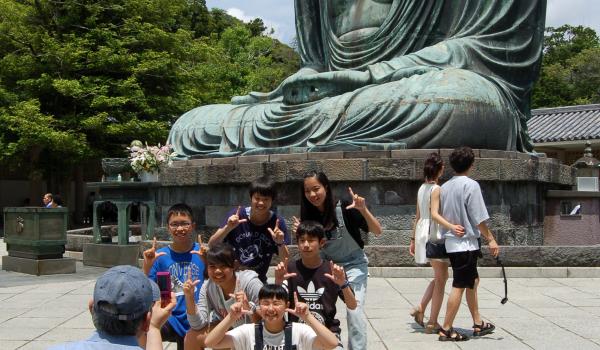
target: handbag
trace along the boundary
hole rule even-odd
[[[438,243],[434,243],[430,241],[429,240],[426,244],[426,256],[427,258],[440,259],[448,258],[447,252],[446,249],[445,244],[444,242]]]
[[[431,217],[429,228],[429,239],[426,244],[426,258],[441,259],[448,258],[447,252],[440,228],[438,223],[436,223]],[[430,208],[431,206],[431,193],[430,194]],[[431,192],[435,189],[435,187],[433,187]]]

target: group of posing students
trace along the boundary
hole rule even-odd
[[[367,288],[368,264],[360,231],[381,234],[381,225],[366,206],[365,199],[348,188],[348,199],[334,198],[329,180],[324,173],[311,171],[304,175],[300,218],[293,217],[292,231],[297,241],[300,259],[289,262],[287,245],[292,243],[284,219],[270,209],[276,196],[275,183],[266,176],[255,180],[249,188],[251,206],[233,208],[220,228],[211,236],[207,247],[196,240],[192,210],[186,204],[176,204],[169,209],[167,216],[172,243],[157,250],[155,239],[151,248],[144,251],[143,271],[149,281],[155,280],[159,272],[170,272],[173,302],[164,308],[154,305],[141,327],[134,327],[139,344],[145,343],[160,348],[160,340],[176,342],[178,349],[228,348],[243,349],[342,349],[340,323],[335,317],[337,299],[341,298],[346,305],[348,328],[348,349],[367,349],[366,322],[363,312]],[[436,183],[443,172],[443,162],[438,154],[431,154],[425,162],[425,183],[419,188],[416,227],[409,249],[419,264],[430,262],[435,272],[435,278],[429,285],[421,302],[411,313],[417,323],[425,327],[427,333],[439,333],[439,340],[450,341],[467,340],[466,335],[453,331],[452,324],[465,288],[470,311],[473,317],[475,337],[493,332],[494,326],[481,320],[477,303],[477,259],[480,255],[480,232],[487,241],[492,255],[498,255],[498,247],[485,224],[488,217],[478,183],[467,177],[474,160],[472,149],[464,147],[455,150],[449,158],[456,175],[440,188]],[[117,339],[112,335],[103,335],[97,321],[111,302],[101,303],[107,291],[116,287],[104,288],[98,280],[90,306],[98,332],[93,341],[108,341]],[[437,320],[443,299],[449,261],[453,267],[454,279],[443,326]],[[275,269],[275,284],[267,284],[267,271],[274,253],[282,259]],[[114,272],[123,280],[136,280],[135,271]],[[432,299],[430,320],[425,325],[423,313]],[[150,293],[150,284],[146,286],[148,306],[156,297],[156,293]],[[444,254],[426,258],[431,247]],[[121,309],[107,315],[116,315],[121,323]],[[137,282],[128,288],[139,288],[144,282]],[[126,298],[126,293],[121,293],[114,298]],[[107,280],[116,283],[121,280],[112,277]]]
[[[144,252],[143,272],[154,281],[159,271],[170,271],[173,292],[177,297],[177,304],[161,330],[162,340],[176,342],[178,349],[229,348],[242,349],[343,349],[340,334],[340,322],[335,318],[337,298],[342,298],[348,308],[349,349],[366,349],[366,322],[363,311],[367,286],[368,264],[360,231],[382,234],[381,226],[366,206],[365,199],[348,188],[349,199],[335,200],[327,175],[321,172],[308,172],[304,176],[300,218],[294,217],[292,231],[295,235],[300,255],[298,261],[288,261],[288,245],[292,241],[283,218],[272,210],[272,204],[276,197],[275,183],[266,176],[252,181],[249,191],[251,206],[233,208],[220,228],[209,238],[208,248],[195,240],[195,225],[191,209],[185,204],[174,205],[167,211],[168,227],[172,240],[171,245],[157,250],[155,241],[152,247]],[[278,254],[281,261],[275,268],[275,284],[267,284],[267,273],[273,254]]]

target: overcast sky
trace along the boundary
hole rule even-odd
[[[245,21],[258,17],[262,19],[268,28],[273,28],[275,32],[274,36],[285,43],[289,43],[295,35],[293,0],[207,0],[207,4],[209,8],[217,7],[226,10],[229,14]],[[600,0],[547,0],[547,9],[546,26],[550,26],[557,27],[563,24],[580,25],[591,27],[600,35]]]

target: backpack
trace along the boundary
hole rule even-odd
[[[264,345],[263,330],[263,325],[262,321],[255,323],[255,343],[254,350],[262,350]],[[297,346],[292,344],[292,324],[287,322],[286,323],[284,329],[285,346],[284,350],[296,350]]]

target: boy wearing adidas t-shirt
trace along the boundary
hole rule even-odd
[[[296,231],[296,235],[300,259],[289,263],[285,261],[279,263],[275,270],[275,283],[287,286],[289,293],[297,293],[299,301],[306,303],[314,317],[322,323],[338,337],[337,349],[343,349],[340,339],[340,321],[335,318],[336,312],[336,304],[338,297],[342,298],[348,308],[354,310],[358,305],[343,268],[331,262],[325,262],[321,259],[320,250],[326,242],[324,229],[321,224],[314,221],[302,221]],[[290,321],[297,321],[297,317],[291,317]]]
[[[305,303],[299,302],[295,294],[295,308],[289,309],[288,293],[281,285],[267,284],[260,289],[259,296],[259,305],[256,312],[262,317],[262,321],[256,324],[246,324],[227,331],[237,320],[245,314],[251,313],[251,310],[243,310],[243,303],[237,302],[232,305],[228,314],[207,336],[205,340],[205,346],[218,349],[225,348],[256,350],[294,350],[333,349],[337,343],[337,337],[331,332],[312,315]],[[286,312],[299,318],[305,323],[285,323],[284,316]]]

